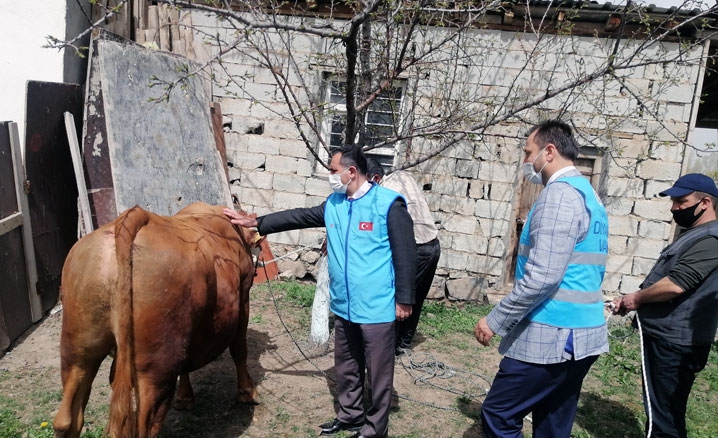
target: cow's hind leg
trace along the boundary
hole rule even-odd
[[[186,410],[193,407],[195,399],[188,372],[180,375],[176,393],[175,395],[174,404],[175,409],[182,410]]]
[[[234,338],[229,345],[230,353],[235,363],[238,381],[238,399],[239,403],[257,404],[257,397],[256,388],[248,372],[247,365],[248,352],[247,343],[247,329],[249,320],[250,308],[249,292],[253,281],[253,277],[248,275],[242,279],[239,289],[240,294],[239,317],[239,321],[236,334]]]
[[[247,356],[246,327],[244,333],[237,337],[230,346],[230,353],[235,363],[238,381],[238,399],[240,403],[251,404],[257,404],[256,397],[257,397],[256,388],[248,372],[247,365]]]
[[[170,376],[163,376],[159,379],[146,375],[138,376],[139,395],[140,403],[138,415],[138,434],[139,438],[153,438],[158,436],[164,419],[171,405],[175,390],[177,375]]]
[[[56,437],[69,438],[79,438],[84,422],[84,411],[90,395],[92,383],[104,357],[77,363],[71,363],[63,358],[62,368],[63,398],[53,422]]]

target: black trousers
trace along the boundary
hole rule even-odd
[[[695,380],[696,374],[704,368],[707,362],[711,346],[685,346],[669,343],[662,339],[644,335],[645,372],[650,400],[652,431],[650,438],[685,438],[687,435],[685,417],[688,398]],[[648,398],[646,397],[644,384],[644,406],[648,417]],[[649,423],[647,418],[646,428],[648,434]]]
[[[415,303],[413,307],[411,316],[402,322],[397,321],[396,347],[406,349],[410,347],[418,325],[423,304],[429,292],[437,267],[440,256],[440,245],[437,238],[431,241],[417,246],[417,265],[415,297]]]

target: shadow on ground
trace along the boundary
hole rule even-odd
[[[191,409],[183,410],[171,409],[164,422],[161,432],[163,438],[173,437],[188,438],[200,437],[227,438],[241,436],[250,425],[254,416],[255,405],[239,404],[237,398],[238,391],[236,369],[228,350],[211,363],[190,375],[195,397],[195,404]],[[265,352],[277,349],[265,332],[250,329],[247,334],[248,350],[248,366],[250,374],[255,384],[263,380],[266,371],[260,366],[259,357]]]
[[[629,409],[621,404],[602,397],[594,393],[582,392],[575,422],[589,433],[591,437],[598,438],[614,438],[618,436],[625,438],[640,438],[644,437],[639,421],[635,418],[635,414]],[[617,424],[622,425],[620,431],[615,430]]]

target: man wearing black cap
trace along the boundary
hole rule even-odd
[[[685,417],[687,402],[696,374],[705,367],[718,324],[718,221],[716,215],[718,189],[713,179],[701,174],[688,174],[679,178],[672,187],[660,193],[661,196],[670,196],[673,204],[671,210],[675,223],[684,230],[676,240],[662,251],[657,261],[638,291],[614,300],[614,313],[624,314],[628,311],[637,310],[636,322],[643,334],[644,360],[644,405],[647,413],[646,432],[648,437],[686,437]]]

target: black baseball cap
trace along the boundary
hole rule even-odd
[[[692,173],[680,177],[672,187],[659,193],[660,196],[681,197],[694,192],[703,192],[718,197],[718,187],[713,179],[705,175],[697,173]]]

